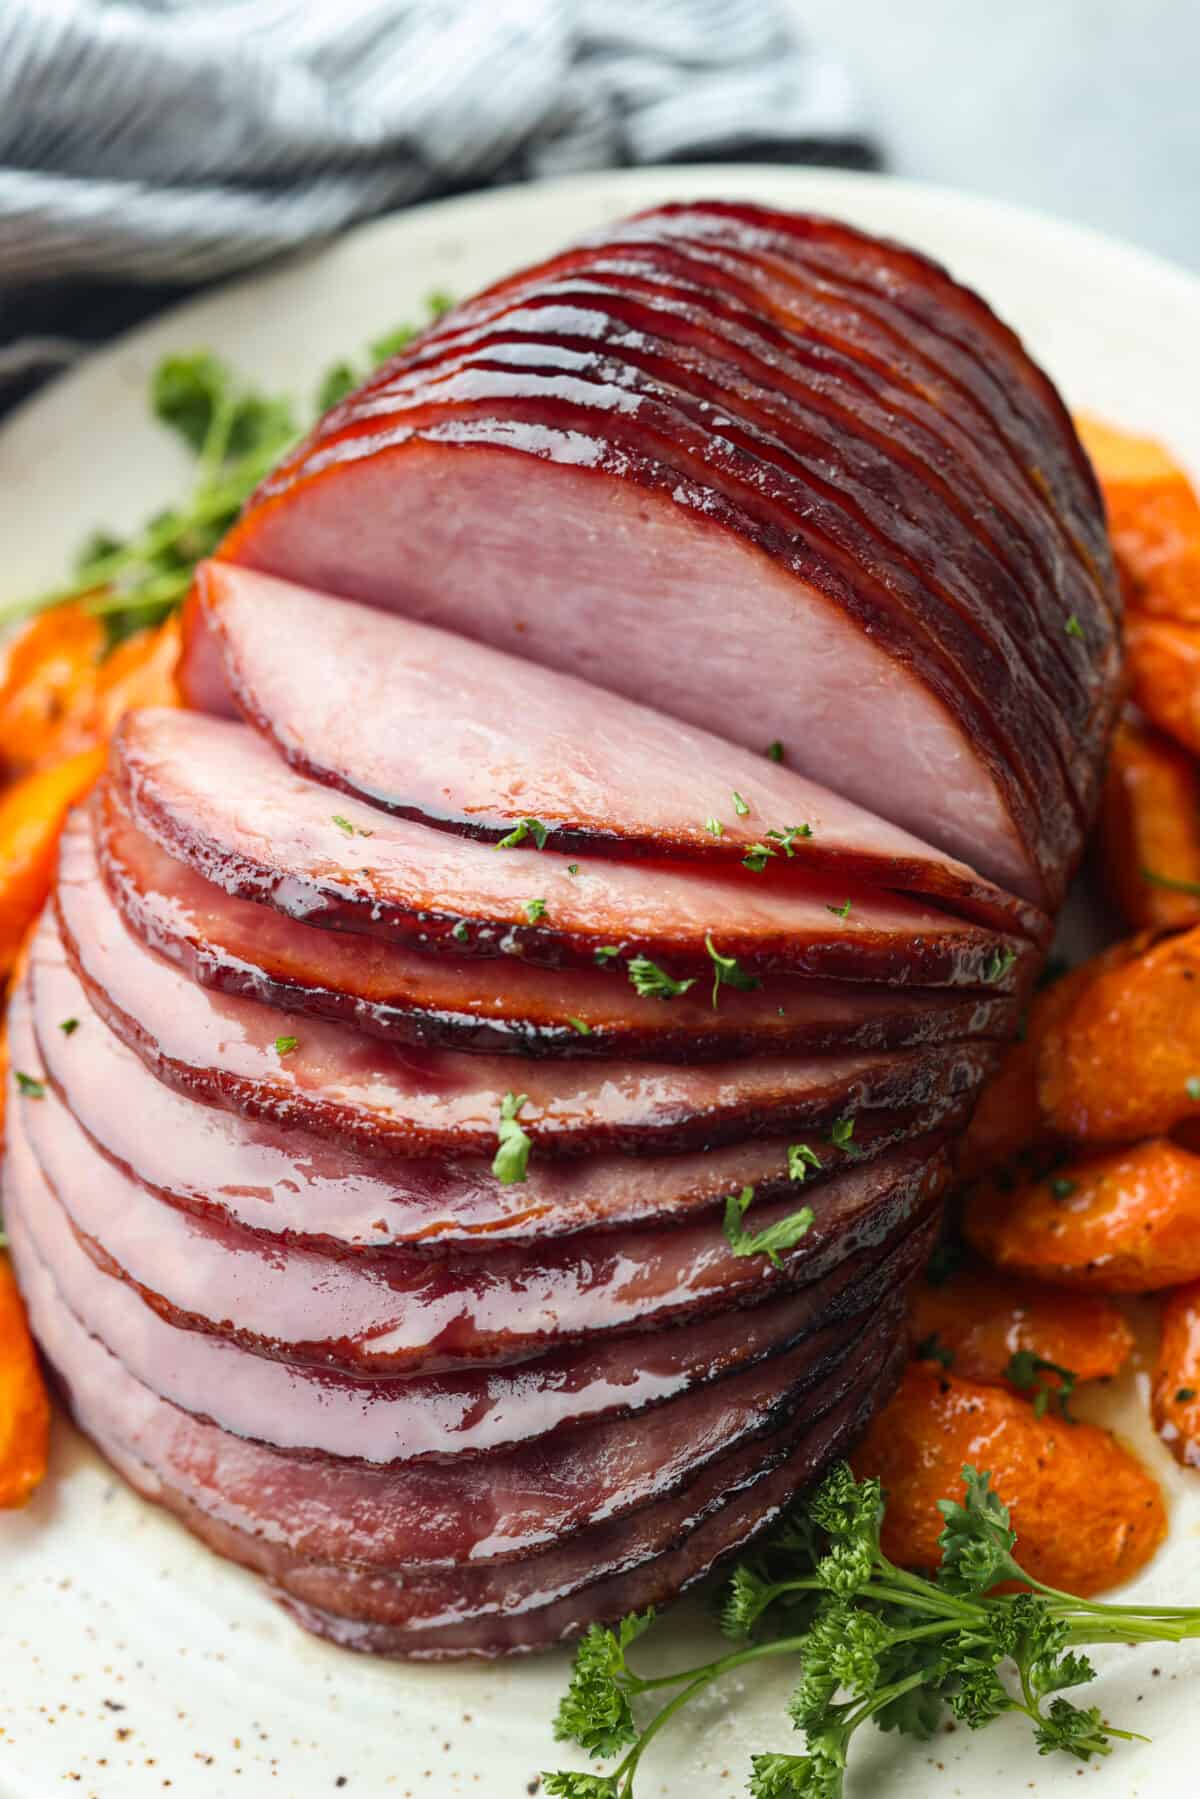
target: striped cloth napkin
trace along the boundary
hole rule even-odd
[[[382,211],[473,186],[619,165],[738,156],[873,165],[855,96],[841,68],[800,42],[780,0],[124,0],[0,0],[0,395],[74,359],[82,338],[96,340],[191,285],[261,262]]]

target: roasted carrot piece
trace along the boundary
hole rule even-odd
[[[1075,420],[1103,489],[1114,549],[1127,579],[1131,605],[1149,612],[1200,624],[1200,503],[1189,477],[1157,441],[1117,430],[1083,415]]]
[[[1105,883],[1114,904],[1132,928],[1140,929],[1189,924],[1200,920],[1200,767],[1191,755],[1157,731],[1127,716],[1119,723],[1112,745],[1101,815],[1100,844]]]
[[[106,751],[96,747],[24,778],[0,796],[0,981],[10,973],[26,931],[46,898],[52,880],[57,841],[66,814],[90,787],[103,769]]]
[[[1133,1347],[1133,1334],[1118,1306],[1100,1294],[1061,1291],[1033,1282],[1014,1279],[985,1268],[965,1268],[940,1285],[921,1284],[916,1293],[910,1316],[910,1338],[915,1356],[934,1356],[961,1377],[990,1384],[1008,1384],[1011,1357],[1023,1351],[1071,1371],[1081,1381],[1110,1377],[1121,1369]],[[1049,1387],[1060,1385],[1058,1377],[1046,1370],[1037,1380]]]
[[[1103,963],[1046,1031],[1038,1059],[1038,1098],[1050,1126],[1062,1137],[1089,1144],[1125,1143],[1170,1132],[1185,1121],[1200,1119],[1200,926],[1168,937],[1131,940],[1123,956]]]
[[[1127,666],[1131,698],[1151,722],[1193,754],[1200,754],[1200,623],[1188,623],[1130,614],[1126,623]]]
[[[8,1256],[0,1254],[0,1507],[18,1507],[28,1499],[45,1474],[49,1446],[50,1404]]]
[[[1182,1465],[1200,1467],[1200,1279],[1173,1290],[1164,1301],[1151,1398],[1152,1418],[1163,1441]]]
[[[122,715],[129,710],[146,706],[179,706],[180,697],[175,677],[180,645],[180,630],[177,618],[171,618],[159,627],[139,632],[115,648],[100,666],[94,710],[88,722],[94,743],[107,741]]]
[[[938,1500],[959,1498],[963,1463],[991,1473],[995,1490],[1011,1511],[1021,1566],[1041,1582],[1086,1597],[1128,1580],[1145,1564],[1164,1538],[1167,1520],[1161,1492],[1146,1468],[1109,1433],[1087,1423],[1070,1423],[1049,1412],[1039,1418],[1029,1403],[999,1387],[962,1379],[926,1363],[911,1363],[895,1396],[875,1420],[851,1461],[857,1477],[879,1476],[888,1498],[882,1533],[883,1552],[899,1565],[915,1569],[935,1567],[940,1558]]]
[[[1094,972],[1094,964],[1086,964],[1059,977],[1034,997],[1022,1039],[1010,1045],[1000,1066],[983,1091],[967,1131],[958,1149],[957,1170],[966,1179],[1002,1164],[1023,1150],[1039,1147],[1056,1140],[1038,1099],[1038,1069],[1042,1042],[1053,1025],[1068,1010],[1078,992]]]
[[[7,647],[0,684],[0,759],[9,775],[23,774],[57,756],[66,733],[93,710],[99,668],[104,648],[104,633],[100,621],[77,605],[63,605],[34,619]]]
[[[964,1231],[972,1247],[1002,1270],[1052,1283],[1113,1293],[1151,1292],[1200,1278],[1200,1157],[1166,1139],[1156,1139],[1061,1166],[1043,1179],[1027,1181],[1006,1192],[1004,1184],[985,1180],[969,1193],[964,1213]]]

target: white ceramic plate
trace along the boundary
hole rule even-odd
[[[0,600],[54,582],[92,526],[131,527],[178,492],[186,466],[146,411],[147,378],[162,353],[209,345],[265,385],[309,397],[318,371],[419,309],[434,286],[462,294],[603,221],[660,200],[708,194],[828,211],[931,250],[993,301],[1062,385],[1070,403],[1161,435],[1200,472],[1200,282],[1140,253],[1046,219],[954,194],[881,179],[832,173],[727,167],[619,173],[462,199],[376,223],[320,254],[180,309],[93,360],[24,409],[0,436]],[[538,1769],[563,1765],[548,1726],[568,1666],[566,1654],[482,1669],[427,1669],[369,1663],[311,1640],[288,1622],[256,1581],[207,1553],[157,1510],[133,1498],[64,1422],[57,1427],[52,1476],[24,1514],[0,1516],[0,1799],[41,1799],[64,1790],[105,1799],[317,1798],[344,1792],[347,1799],[507,1799],[534,1793]],[[1199,1646],[1109,1655],[1095,1697],[1114,1720],[1151,1736],[1086,1770],[1064,1760],[1038,1760],[1024,1730],[1001,1723],[975,1736],[959,1730],[924,1748],[877,1737],[857,1748],[852,1799],[1007,1799],[1014,1793],[1118,1799],[1188,1799],[1196,1793],[1200,1728],[1185,1694],[1200,1675]],[[718,1799],[741,1792],[751,1750],[797,1746],[781,1709],[788,1679],[782,1671],[735,1684],[687,1715],[645,1767],[644,1799]],[[1181,1475],[1145,1429],[1145,1377],[1137,1373],[1104,1407],[1159,1471],[1172,1499],[1171,1539],[1138,1589],[1139,1595],[1200,1600],[1200,1476]],[[682,1607],[673,1622],[675,1651],[690,1661],[705,1627],[695,1608]]]

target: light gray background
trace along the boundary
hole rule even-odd
[[[788,0],[811,36],[839,54],[856,76],[895,173],[1006,199],[1104,230],[1200,269],[1200,0]]]

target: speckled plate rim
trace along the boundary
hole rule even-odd
[[[186,465],[146,412],[146,379],[162,353],[208,345],[263,384],[306,396],[322,368],[407,316],[435,286],[461,293],[556,248],[590,226],[665,198],[742,197],[839,215],[930,250],[983,292],[1057,378],[1071,404],[1160,435],[1200,473],[1200,281],[1150,256],[1076,227],[966,195],[883,178],[820,171],[718,166],[611,173],[457,199],[379,221],[320,251],[205,295],[119,341],[19,409],[0,433],[0,600],[59,579],[74,545],[98,524],[126,530],[177,493]],[[109,1799],[231,1799],[246,1795],[505,1799],[534,1792],[538,1769],[561,1764],[548,1727],[567,1661],[563,1654],[488,1669],[375,1665],[308,1639],[282,1615],[256,1581],[206,1553],[155,1508],[134,1498],[63,1420],[48,1484],[24,1514],[0,1516],[0,1799],[41,1799],[62,1789]],[[848,1786],[851,1799],[1008,1799],[1015,1791],[1062,1799],[1081,1790],[1108,1799],[1182,1799],[1195,1793],[1200,1730],[1185,1695],[1200,1673],[1200,1649],[1108,1655],[1096,1699],[1116,1718],[1152,1737],[1085,1771],[1037,1758],[1017,1726],[943,1736],[929,1750],[880,1738],[865,1746]],[[718,1799],[741,1792],[750,1750],[792,1746],[781,1708],[787,1675],[777,1670],[703,1703],[646,1771],[645,1799]],[[1147,1596],[1200,1596],[1200,1478],[1181,1475],[1146,1431],[1144,1364],[1100,1401],[1104,1414],[1153,1461],[1171,1496],[1171,1539],[1139,1586]],[[666,1651],[691,1656],[706,1623],[694,1604],[675,1613]]]

